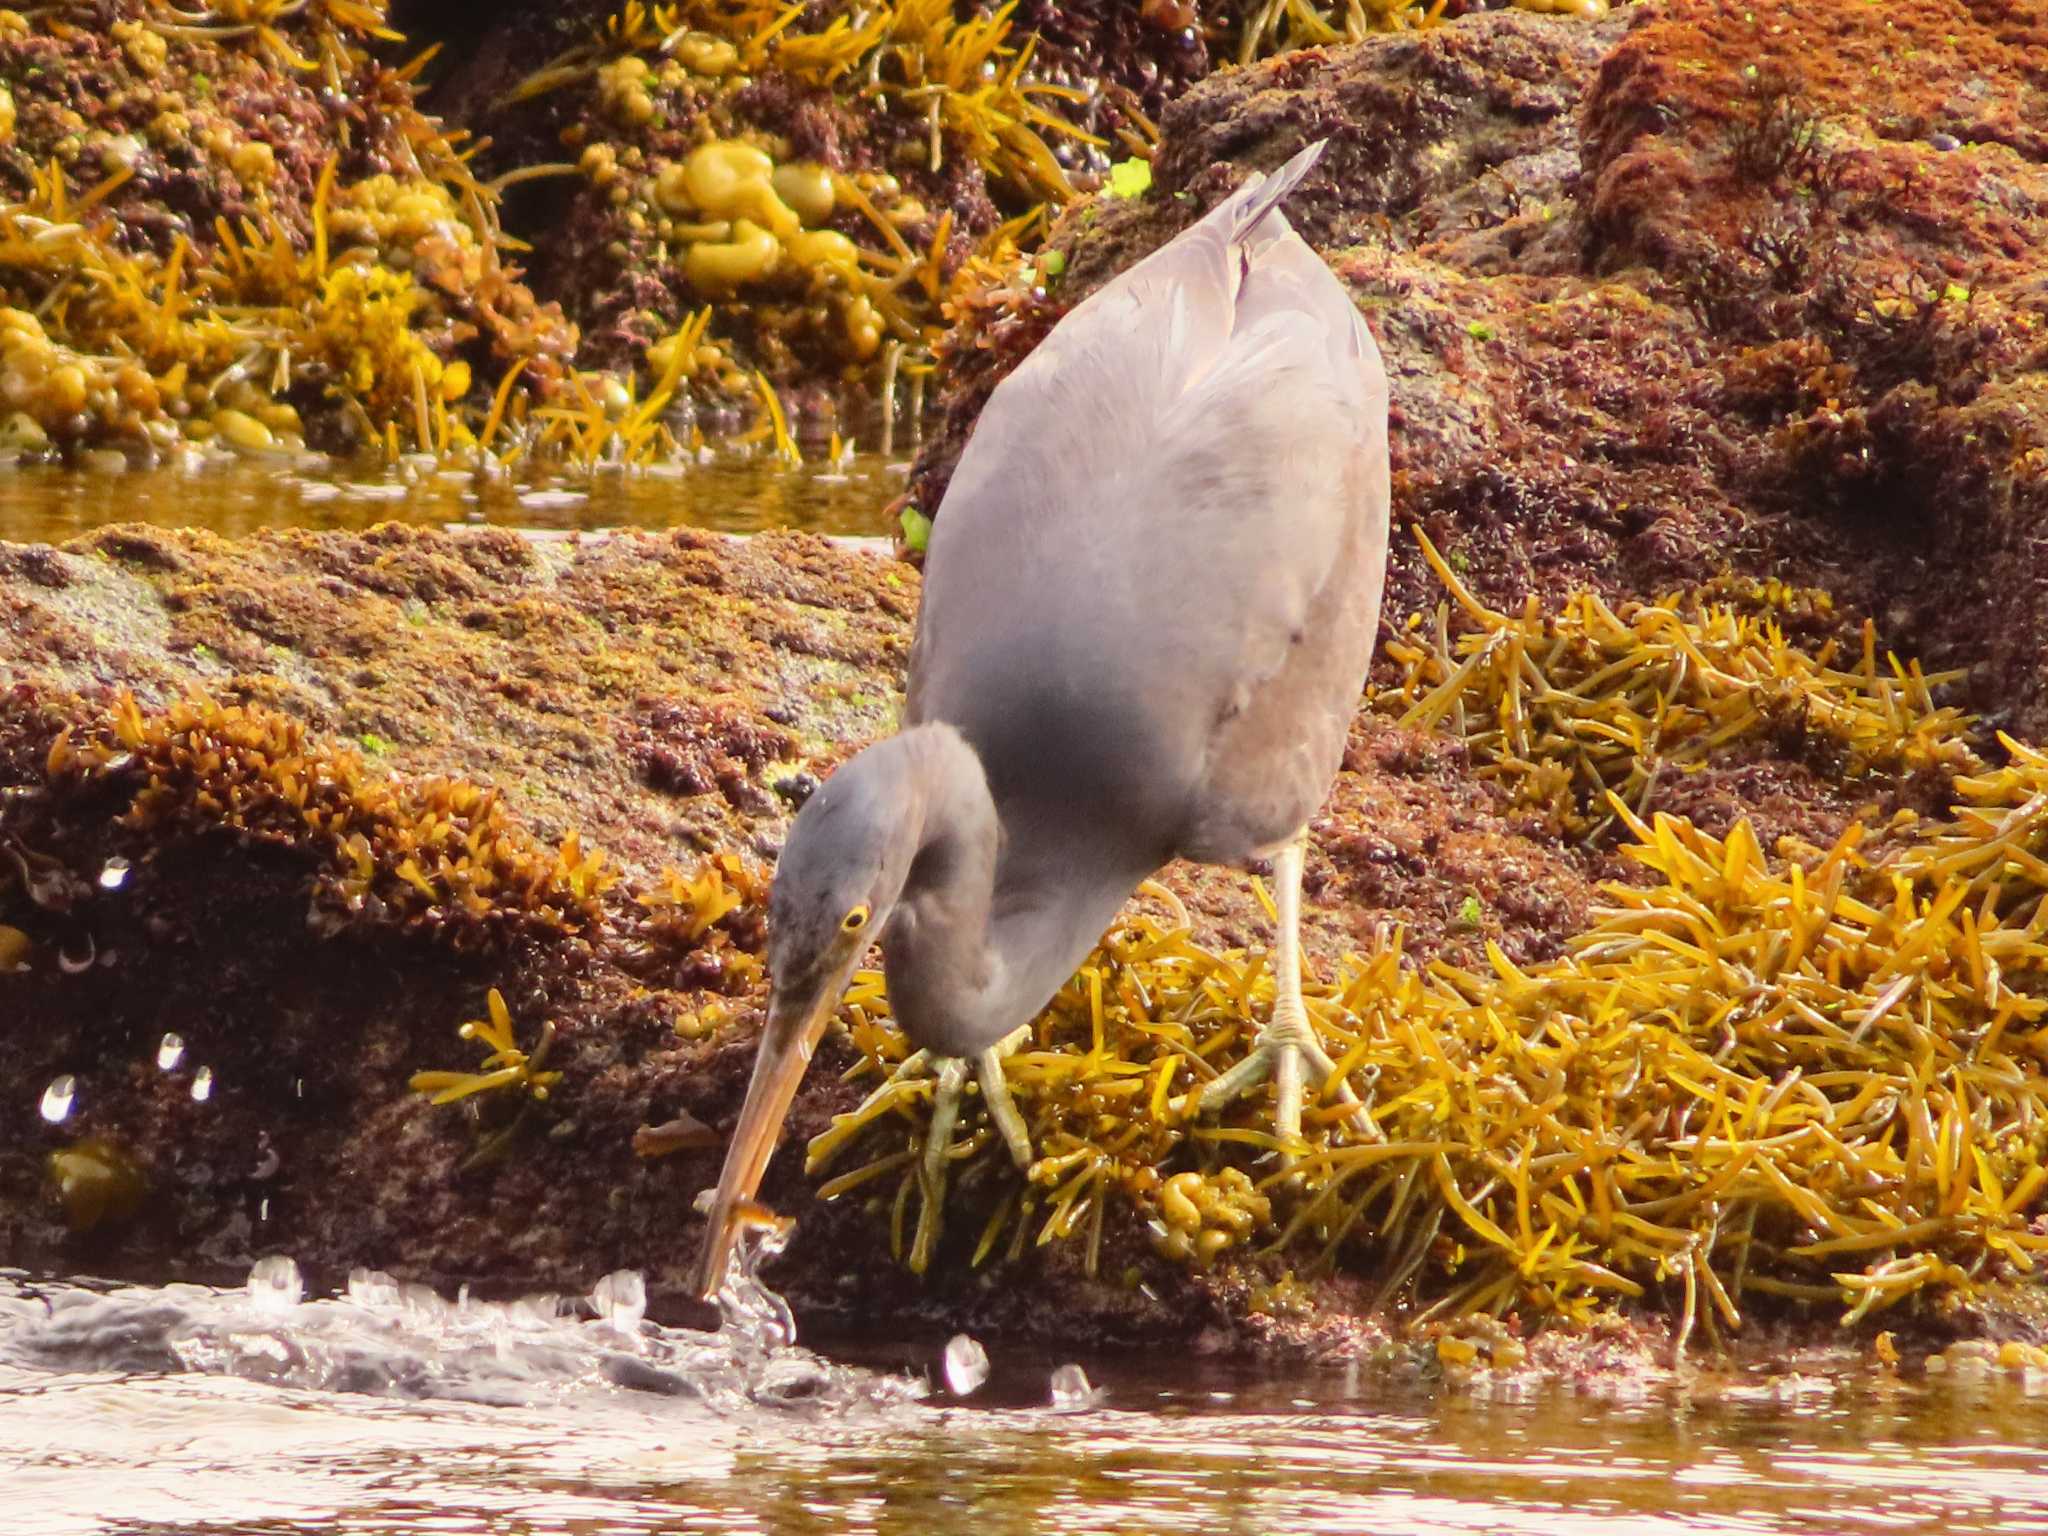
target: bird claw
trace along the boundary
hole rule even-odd
[[[935,1249],[940,1231],[948,1165],[953,1157],[953,1140],[970,1070],[978,1082],[988,1116],[1021,1171],[1033,1161],[1028,1128],[1007,1087],[1002,1061],[1031,1036],[1027,1025],[973,1058],[937,1057],[922,1049],[911,1054],[851,1113],[836,1117],[832,1125],[811,1142],[807,1153],[807,1170],[822,1168],[853,1135],[907,1094],[915,1092],[922,1077],[932,1077],[930,1118],[917,1169],[921,1208],[908,1262],[912,1272],[923,1274]]]
[[[1218,1078],[1190,1089],[1178,1103],[1180,1114],[1187,1120],[1219,1109],[1270,1079],[1275,1091],[1274,1129],[1292,1159],[1307,1151],[1300,1129],[1305,1104],[1335,1079],[1335,1096],[1350,1107],[1350,1120],[1368,1133],[1376,1129],[1366,1108],[1323,1047],[1303,1011],[1297,1018],[1280,1008],[1246,1057]]]

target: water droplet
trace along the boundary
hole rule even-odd
[[[1099,1401],[1101,1394],[1089,1381],[1084,1371],[1079,1365],[1070,1363],[1057,1368],[1052,1374],[1050,1386],[1051,1406],[1057,1411],[1073,1411],[1086,1408]]]
[[[271,1310],[290,1310],[303,1300],[304,1288],[299,1268],[289,1256],[273,1255],[258,1260],[252,1267],[247,1283],[248,1293],[258,1305]]]
[[[947,1343],[943,1356],[943,1369],[947,1386],[954,1395],[964,1397],[974,1392],[988,1380],[991,1368],[985,1348],[976,1340],[965,1334],[957,1334]]]
[[[180,1036],[174,1032],[167,1032],[162,1036],[157,1053],[156,1062],[159,1069],[164,1072],[174,1071],[183,1059],[186,1045]]]
[[[130,875],[131,867],[129,860],[117,856],[107,860],[98,875],[98,885],[102,890],[110,892],[117,891],[125,885]]]
[[[80,975],[89,971],[97,961],[98,956],[96,940],[88,933],[84,938],[84,949],[81,954],[68,943],[60,950],[58,957],[59,968],[65,975]]]
[[[191,1098],[196,1102],[204,1102],[209,1099],[213,1086],[213,1073],[210,1066],[201,1066],[194,1075],[190,1087]]]
[[[591,1298],[595,1311],[617,1331],[624,1334],[638,1333],[646,1308],[646,1295],[643,1277],[638,1271],[619,1270],[602,1277],[593,1290]]]
[[[45,1121],[54,1124],[64,1122],[71,1110],[77,1087],[75,1076],[67,1073],[52,1080],[45,1089],[40,1102],[40,1113]]]
[[[392,1310],[397,1308],[401,1299],[400,1286],[390,1275],[381,1271],[359,1268],[351,1271],[347,1284],[347,1295],[350,1302],[359,1307],[369,1310]]]

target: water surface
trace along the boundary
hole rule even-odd
[[[8,1536],[327,1532],[390,1536],[547,1532],[974,1533],[978,1536],[1065,1536],[1141,1532],[1318,1532],[1426,1536],[1455,1532],[1751,1536],[1775,1532],[2039,1532],[2048,1528],[2048,1399],[2004,1378],[1960,1383],[1751,1379],[1725,1385],[1705,1403],[1660,1391],[1623,1403],[1543,1386],[1486,1395],[1386,1383],[1355,1369],[1269,1375],[1168,1357],[1086,1361],[1099,1400],[1066,1412],[1049,1405],[1047,1360],[997,1355],[992,1380],[965,1404],[915,1374],[840,1366],[743,1325],[718,1335],[653,1327],[629,1303],[457,1303],[359,1276],[355,1296],[303,1304],[259,1274],[247,1291],[133,1287],[114,1291],[0,1278],[0,1503]]]
[[[723,453],[686,466],[522,480],[516,476],[483,482],[465,471],[354,469],[319,461],[301,469],[231,460],[186,471],[168,468],[108,473],[0,467],[0,540],[59,543],[111,522],[141,522],[167,527],[202,527],[226,536],[279,527],[361,530],[387,520],[430,526],[473,524],[547,530],[696,527],[743,534],[770,528],[799,528],[833,535],[874,536],[891,533],[885,508],[905,487],[908,461],[863,453],[832,465],[818,459],[788,470],[769,458]]]

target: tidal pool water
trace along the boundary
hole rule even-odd
[[[790,527],[849,537],[893,533],[884,507],[905,489],[908,461],[874,454],[855,455],[833,464],[818,458],[792,470],[766,458],[721,454],[690,465],[633,472],[479,480],[467,471],[348,470],[323,463],[302,469],[233,460],[189,470],[164,468],[120,473],[79,473],[56,468],[0,468],[0,539],[15,542],[61,542],[113,522],[202,527],[228,536],[281,527],[362,530],[388,520],[423,525],[490,525],[548,531],[687,526],[739,533]]]

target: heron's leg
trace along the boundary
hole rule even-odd
[[[1002,1060],[1030,1036],[1026,1025],[973,1058],[930,1057],[937,1070],[930,1117],[918,1173],[921,1206],[908,1264],[913,1272],[923,1274],[935,1249],[941,1227],[949,1164],[953,1157],[953,1140],[970,1067],[979,1084],[988,1114],[1020,1169],[1028,1168],[1032,1155],[1027,1127],[1008,1090]]]
[[[1303,828],[1275,856],[1276,901],[1278,918],[1274,964],[1276,996],[1270,1020],[1260,1031],[1252,1051],[1235,1066],[1211,1082],[1192,1088],[1183,1102],[1187,1116],[1220,1107],[1271,1078],[1276,1092],[1275,1129],[1283,1143],[1300,1146],[1301,1117],[1306,1097],[1336,1076],[1336,1066],[1323,1048],[1302,999],[1299,930],[1306,833]],[[1363,1119],[1363,1109],[1347,1081],[1338,1080],[1336,1093],[1343,1102],[1354,1106],[1353,1120]]]
[[[1019,1169],[1028,1169],[1032,1161],[1032,1152],[1028,1129],[1008,1089],[1003,1060],[1031,1037],[1030,1025],[1021,1027],[975,1058],[975,1071],[987,1112]]]

